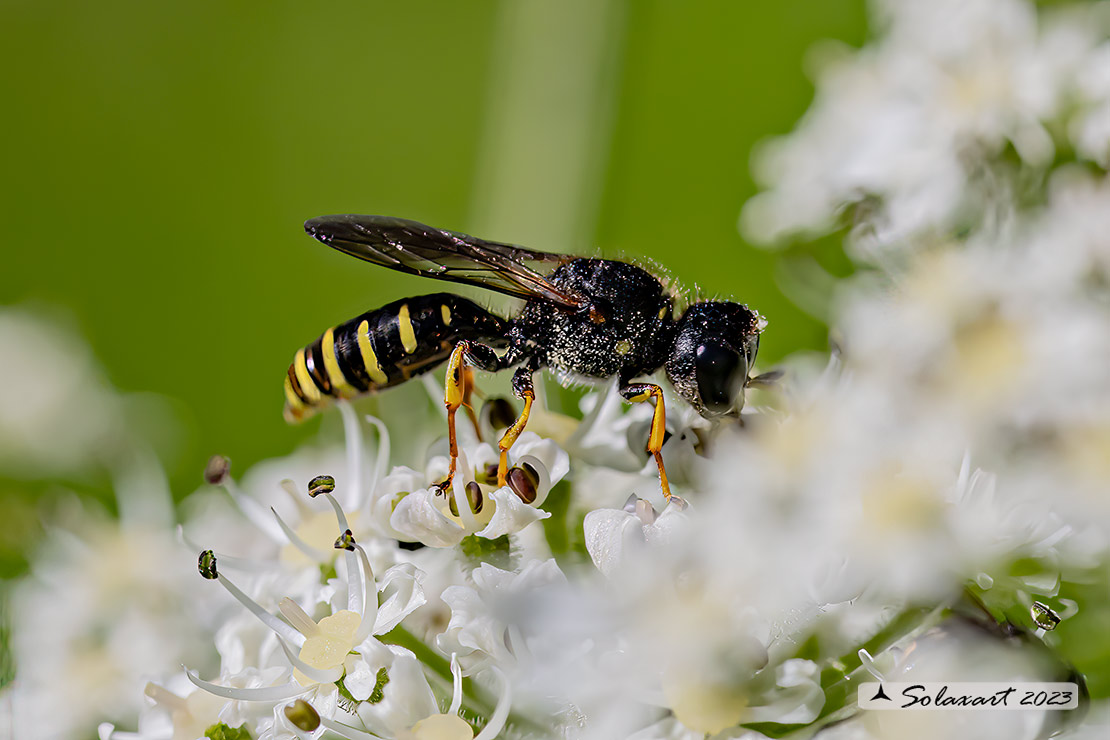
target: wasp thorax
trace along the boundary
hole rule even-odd
[[[677,392],[704,416],[711,417],[738,414],[744,403],[744,389],[758,350],[759,334],[765,323],[759,315],[742,304],[727,302],[702,302],[690,307],[679,321],[673,351],[666,365],[667,375]]]
[[[531,504],[536,500],[540,481],[538,473],[531,465],[525,463],[520,466],[515,466],[508,470],[506,478],[507,484],[524,503]]]
[[[312,479],[308,485],[308,492],[309,496],[314,498],[320,495],[333,492],[335,488],[335,478],[329,475],[321,475]]]

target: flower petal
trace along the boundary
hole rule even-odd
[[[435,697],[425,677],[422,663],[410,652],[402,648],[392,647],[389,655],[384,655],[390,662],[386,665],[389,681],[384,688],[382,701],[372,704],[365,702],[359,705],[356,713],[372,732],[389,737],[396,737],[422,719],[440,711]],[[370,666],[374,668],[375,660],[369,660]]]
[[[645,544],[644,528],[640,520],[633,514],[622,510],[608,509],[599,509],[587,514],[583,522],[586,548],[598,569],[607,576],[611,576],[622,566],[626,559],[625,552],[630,549],[641,547]]]
[[[409,467],[399,466],[392,469],[389,475],[383,478],[374,488],[370,503],[370,512],[373,525],[382,536],[405,541],[410,539],[392,526],[391,518],[397,505],[412,492],[425,488],[425,476]]]
[[[406,539],[412,539],[434,547],[448,547],[458,544],[465,534],[465,530],[442,513],[436,505],[435,500],[436,494],[433,489],[422,489],[405,496],[397,505],[389,521],[390,525]]]
[[[533,522],[550,517],[550,513],[524,503],[520,499],[509,487],[505,486],[490,493],[489,497],[496,505],[494,513],[486,527],[477,533],[479,536],[492,539],[508,534],[518,532]]]
[[[420,583],[424,574],[411,564],[403,563],[390,568],[379,579],[378,591],[383,595],[389,594],[379,607],[372,634],[380,635],[390,631],[395,627],[409,614],[424,604],[427,600]]]
[[[362,654],[351,654],[344,660],[344,670],[343,685],[356,701],[364,701],[369,698],[377,683],[377,669],[371,666]]]
[[[825,696],[816,678],[818,674],[817,665],[812,661],[800,659],[789,659],[776,668],[777,689],[771,693],[772,702],[766,705],[750,707],[746,721],[757,722],[774,722],[783,724],[810,723],[817,717],[825,703]]]

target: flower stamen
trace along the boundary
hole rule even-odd
[[[277,634],[300,646],[305,638],[288,624],[278,619],[242,591],[216,569],[216,559],[211,550],[205,550],[200,557],[200,571],[202,576],[209,580],[217,580],[231,595]]]

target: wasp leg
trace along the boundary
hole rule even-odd
[[[449,470],[446,478],[437,485],[439,492],[445,495],[450,490],[457,465],[458,450],[455,426],[455,415],[458,409],[462,405],[464,397],[464,361],[467,342],[458,343],[450,356],[446,373],[445,388],[445,403],[447,414],[449,445]]]
[[[456,345],[448,361],[445,383],[445,404],[447,411],[450,463],[447,477],[436,486],[440,493],[446,494],[451,487],[457,466],[458,450],[455,423],[455,414],[460,407],[469,404],[469,364],[484,370],[495,371],[501,369],[500,361],[493,349],[485,345],[473,343],[463,340]]]
[[[668,502],[675,500],[681,503],[681,499],[672,497],[661,451],[665,439],[666,427],[665,406],[661,387],[655,384],[637,383],[631,383],[620,386],[619,392],[626,400],[632,403],[645,402],[655,398],[655,406],[646,450],[653,455],[656,461],[659,473],[662,493]]]
[[[476,389],[473,371],[469,367],[463,366],[463,382],[464,388],[463,392],[462,405],[474,428],[478,441],[483,442],[483,437],[478,418],[471,403],[471,397]]]
[[[498,487],[505,486],[507,481],[507,453],[523,431],[528,421],[530,412],[535,396],[532,377],[535,369],[529,366],[517,368],[513,375],[512,384],[515,395],[524,400],[524,407],[518,419],[507,428],[499,443],[500,455],[498,469]]]

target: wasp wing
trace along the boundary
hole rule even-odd
[[[305,222],[306,232],[325,244],[355,257],[396,270],[431,278],[473,285],[524,299],[540,299],[566,310],[577,311],[589,308],[590,302],[579,294],[556,286],[524,263],[531,262],[563,264],[575,258],[567,255],[535,251],[514,245],[482,240],[465,234],[435,228],[410,220],[382,216],[339,215],[315,218]]]

